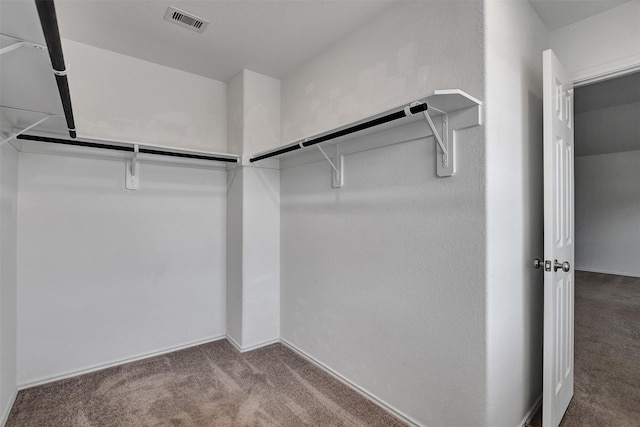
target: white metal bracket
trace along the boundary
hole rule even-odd
[[[131,160],[126,162],[126,180],[125,185],[127,189],[133,190],[137,190],[139,187],[139,167],[138,158],[139,148],[138,144],[134,144],[134,150],[133,155]]]
[[[344,184],[344,156],[339,154],[339,147],[336,143],[335,148],[335,154],[332,160],[328,155],[327,155],[320,145],[316,146],[323,155],[333,169],[332,174],[332,188],[342,188]]]
[[[33,124],[7,137],[0,141],[0,146],[1,146],[5,143],[10,141],[16,138],[20,135],[26,132],[31,129],[36,127],[52,117],[60,117],[56,115],[47,115],[47,116],[39,120]]]
[[[0,56],[18,49],[22,47],[31,47],[40,50],[48,50],[45,46],[40,45],[17,39],[10,37],[11,38],[18,41],[17,42],[1,49],[0,50]]]
[[[436,152],[436,163],[437,175],[441,177],[447,177],[455,175],[455,137],[454,133],[449,131],[448,114],[442,111],[433,108],[429,108],[440,113],[442,124],[442,134],[439,133],[433,121],[427,111],[423,112],[428,125],[437,143]]]
[[[26,46],[25,42],[21,41],[18,42],[1,49],[0,50],[0,55],[2,55],[18,49],[24,46]]]

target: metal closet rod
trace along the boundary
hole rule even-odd
[[[76,132],[67,74],[59,31],[55,7],[53,0],[35,0],[36,5],[52,66],[59,92],[69,132],[70,138],[76,138]]]
[[[251,158],[249,162],[254,162],[314,145],[344,136],[353,133],[390,122],[396,120],[418,113],[428,110],[428,105],[425,103],[420,103],[408,108],[349,127],[324,135],[314,138],[307,139],[299,143],[282,148]]]
[[[54,138],[23,134],[17,136],[17,139],[22,140],[27,140],[52,143],[75,146],[114,150],[129,152],[135,152],[133,147],[106,144]],[[237,163],[238,159],[217,156],[167,151],[155,148],[153,149],[141,147],[137,152],[142,153],[177,157],[195,159],[226,162],[233,163]]]

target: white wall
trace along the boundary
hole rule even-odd
[[[226,336],[239,347],[242,342],[243,286],[243,190],[244,186],[241,168],[235,167],[228,170],[227,175],[227,256],[226,262],[227,272],[226,322],[227,326]],[[244,71],[240,73],[228,82],[227,101],[227,108],[228,112],[227,119],[228,151],[239,155],[243,155],[244,125]]]
[[[575,157],[575,168],[576,269],[640,277],[639,255],[640,251],[640,150],[634,151]]]
[[[226,287],[226,335],[238,346],[242,346],[243,294],[243,213],[243,190],[244,186],[242,168],[234,168],[227,172],[227,249],[226,266],[227,270]]]
[[[570,76],[576,79],[593,76],[612,68],[617,69],[640,64],[640,2],[634,0],[594,16],[557,30],[550,33],[550,46],[554,51],[565,67]]]
[[[247,348],[276,340],[280,337],[280,170],[260,167],[267,164],[242,166],[243,184],[243,205],[242,209],[243,223],[243,252],[242,256],[243,268],[243,306],[242,347]],[[278,146],[281,140],[281,100],[280,96],[281,84],[280,80],[244,69],[244,87],[243,154],[251,154]]]
[[[279,146],[281,142],[281,84],[280,80],[247,70],[243,70],[244,78],[244,130],[243,153],[251,154]]]
[[[228,152],[239,155],[243,154],[244,128],[244,119],[245,115],[244,104],[244,92],[245,88],[244,81],[245,69],[227,83],[227,146]]]
[[[280,335],[280,171],[276,169],[243,166],[232,169],[228,173],[229,183],[228,187],[227,260],[227,335],[238,348],[244,351],[279,339]]]
[[[17,389],[16,367],[17,363],[17,255],[18,193],[18,152],[9,144],[5,144],[0,151],[0,424],[4,423],[9,412]]]
[[[228,229],[227,334],[240,349],[245,350],[277,340],[280,335],[280,175],[276,164],[240,164],[228,171]],[[247,155],[276,146],[280,143],[280,81],[248,70],[244,70],[229,82],[228,101],[229,117],[228,121],[229,145],[234,153]]]
[[[428,2],[412,1],[393,6],[334,45],[327,51],[305,64],[282,80],[282,141],[287,142],[341,126],[427,95],[435,89],[462,88],[473,96],[480,97],[481,92],[474,87],[479,77],[476,72],[481,62],[482,38],[469,36],[481,32],[479,18],[482,13],[481,1],[459,1],[455,6],[442,0]]]
[[[531,410],[542,391],[542,374],[543,278],[541,272],[530,267],[533,258],[542,256],[543,243],[542,190],[542,52],[547,46],[547,30],[526,1],[486,1],[486,81],[487,219],[487,319],[489,426],[515,426],[524,421],[524,416]]]
[[[280,94],[281,90],[280,80],[245,69],[228,82],[227,102],[228,116],[227,123],[229,152],[237,154],[253,154],[279,146],[281,142],[280,118],[281,106]]]
[[[332,189],[330,166],[323,161],[281,169],[281,337],[414,421],[426,425],[486,425],[486,413],[484,152],[482,131],[478,128],[459,133],[459,172],[454,178],[436,178],[433,139],[416,141],[346,156],[346,184],[341,190]],[[283,141],[326,130],[443,88],[459,88],[483,100],[482,7],[480,2],[400,2],[282,80]],[[384,135],[390,140],[402,140],[412,129],[427,133],[421,121]]]
[[[247,348],[278,340],[280,336],[280,171],[266,168],[244,167],[242,171],[244,184],[243,193],[243,272],[243,306],[242,347]]]
[[[22,152],[20,156],[20,185],[18,243],[19,292],[18,301],[18,383],[23,385],[98,366],[221,336],[225,334],[226,171],[141,163],[140,168],[140,190],[125,190],[125,164],[121,161]]]
[[[69,82],[78,135],[111,139],[120,139],[208,151],[226,152],[226,84],[218,81],[69,40],[63,39],[65,58],[69,65]]]

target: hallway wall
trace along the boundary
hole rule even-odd
[[[622,275],[640,277],[640,265],[637,258],[640,253],[640,150],[575,157],[576,269],[580,270]]]

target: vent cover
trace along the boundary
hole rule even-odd
[[[171,22],[183,27],[199,33],[202,33],[208,25],[209,21],[196,16],[190,13],[183,11],[172,6],[169,6],[166,11],[164,17],[165,21]]]

